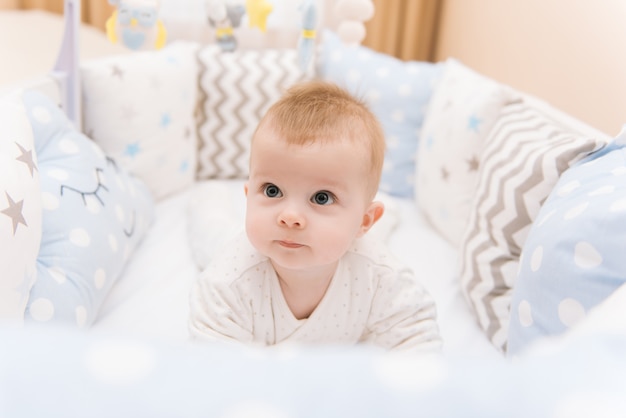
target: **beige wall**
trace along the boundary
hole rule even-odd
[[[18,7],[20,5],[19,4],[18,0],[0,0],[0,10],[7,9],[14,9]]]
[[[626,0],[445,0],[441,12],[441,22],[436,53],[437,61],[452,55],[474,69],[525,92],[538,96],[610,135],[615,135],[626,121]]]
[[[112,13],[115,8],[109,4],[107,0],[81,0],[81,13],[82,21],[98,28],[103,31],[105,30],[105,22]],[[0,0],[0,10],[13,9],[38,9],[56,13],[63,14],[65,5],[65,0]]]

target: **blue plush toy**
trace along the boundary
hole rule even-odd
[[[106,22],[106,32],[109,39],[112,43],[120,43],[133,50],[150,49],[159,49],[165,45],[167,34],[164,26],[158,17],[160,6],[160,0],[108,0],[109,4],[116,6],[116,9],[111,16]]]
[[[216,42],[224,52],[233,52],[237,47],[237,41],[234,35],[234,28],[239,27],[243,16],[246,12],[243,4],[228,4],[223,1],[217,0],[213,0],[208,3],[208,20],[210,25],[216,28]]]
[[[315,48],[315,38],[316,34],[315,30],[317,19],[317,12],[314,0],[304,0],[300,7],[302,14],[302,29],[298,45],[298,55],[300,68],[304,71],[307,69]]]

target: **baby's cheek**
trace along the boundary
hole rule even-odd
[[[246,224],[246,232],[248,239],[252,245],[258,251],[262,252],[260,237],[261,235],[257,229],[253,227]]]
[[[323,234],[324,238],[324,244],[325,252],[332,254],[333,256],[339,253],[345,252],[351,247],[354,240],[356,238],[354,228],[344,223],[338,222],[326,229],[326,233]]]
[[[245,224],[247,233],[250,235],[256,234],[259,228],[260,223],[257,218],[249,213],[247,215],[246,213]]]
[[[246,214],[246,223],[245,221],[247,235],[251,243],[258,249],[258,246],[263,239],[263,236],[267,238],[268,234],[268,227],[270,221],[260,216],[255,212]]]

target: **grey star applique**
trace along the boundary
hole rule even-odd
[[[468,167],[468,171],[478,171],[479,165],[479,161],[477,157],[476,156],[472,156],[472,158],[468,160],[467,161]]]
[[[138,113],[135,109],[132,104],[123,104],[120,109],[121,113],[120,117],[124,120],[128,122],[132,121],[137,117]]]
[[[22,213],[23,203],[24,201],[15,202],[7,192],[5,192],[9,207],[5,209],[0,212],[6,215],[12,219],[13,227],[13,235],[15,236],[16,231],[19,224],[23,224],[24,226],[28,226],[24,217]]]
[[[450,172],[444,167],[442,167],[441,170],[441,176],[444,181],[447,181],[449,178]]]
[[[20,156],[15,159],[26,164],[32,177],[33,176],[33,172],[37,169],[36,165],[33,160],[33,155],[32,150],[28,151],[24,148],[18,143],[14,143],[17,145],[21,152]]]
[[[123,79],[124,73],[120,67],[116,65],[113,65],[111,69],[112,70],[112,74],[110,74],[114,77],[118,77],[119,79]]]

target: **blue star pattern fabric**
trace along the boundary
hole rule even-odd
[[[22,96],[32,128],[40,172],[42,213],[42,236],[37,262],[37,278],[31,289],[25,316],[27,320],[39,322],[59,321],[81,327],[90,325],[96,316],[100,305],[120,274],[128,259],[145,234],[153,218],[153,199],[142,182],[130,175],[111,158],[105,155],[98,145],[74,128],[63,112],[45,96],[35,91],[25,91]]]
[[[84,130],[103,150],[106,154],[114,158],[124,169],[143,180],[157,201],[192,185],[195,180],[197,143],[194,115],[196,107],[198,75],[195,53],[199,45],[193,42],[175,41],[157,51],[140,51],[126,55],[112,56],[81,63],[82,90],[84,101],[83,114]]]
[[[413,196],[416,155],[425,113],[434,89],[442,71],[444,65],[418,61],[405,62],[390,56],[376,52],[366,47],[345,45],[333,31],[325,30],[322,37],[321,54],[318,63],[318,74],[324,79],[335,83],[345,88],[357,97],[364,99],[370,108],[380,121],[384,130],[387,143],[386,156],[381,179],[380,191],[404,198]]]
[[[419,144],[417,152],[415,196],[418,205],[433,227],[456,248],[460,245],[471,210],[478,175],[483,144],[496,121],[503,106],[514,99],[518,95],[507,87],[473,70],[457,60],[451,58],[445,61],[445,68],[436,89],[433,94],[423,123],[422,134],[426,140]]]
[[[508,340],[508,355],[513,356],[519,354],[525,347],[538,338],[563,333],[583,319],[590,310],[604,300],[626,281],[626,258],[624,254],[624,240],[626,236],[626,130],[612,144],[567,170],[561,177],[543,206],[530,231],[522,252],[520,270],[513,293],[511,307],[511,317]]]

